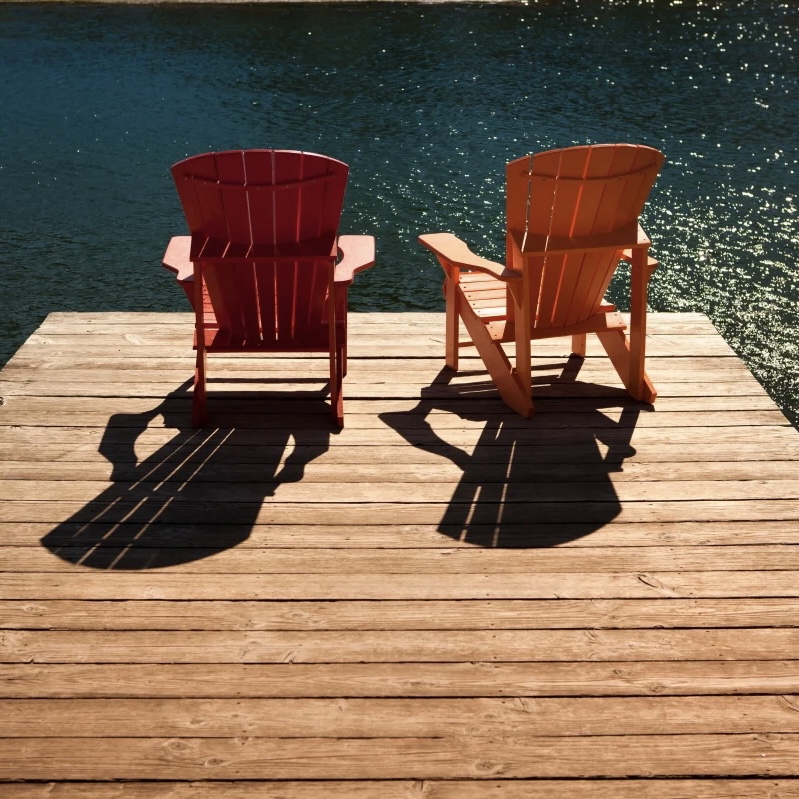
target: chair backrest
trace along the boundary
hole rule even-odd
[[[648,146],[625,144],[580,146],[548,151],[514,160],[506,167],[506,213],[509,249],[512,236],[521,243],[522,250],[539,250],[558,240],[586,239],[587,250],[526,259],[531,278],[530,302],[535,311],[534,327],[559,328],[583,322],[598,311],[619,260],[614,250],[590,249],[590,238],[595,237],[594,246],[618,233],[628,247],[636,242],[638,220],[664,159],[660,152]]]
[[[192,237],[191,258],[195,265],[195,276],[201,276],[219,328],[227,332],[231,346],[270,346],[287,349],[322,341],[336,252],[335,248],[348,174],[347,164],[325,156],[288,150],[238,150],[197,155],[175,164],[171,169]]]

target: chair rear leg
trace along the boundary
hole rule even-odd
[[[654,403],[657,393],[648,375],[643,370],[640,385],[634,385],[631,376],[631,368],[632,360],[629,341],[623,330],[614,330],[602,333],[597,333],[598,337],[627,391],[634,399],[648,403]]]
[[[198,349],[197,353],[194,382],[192,412],[192,425],[195,427],[202,427],[206,424],[207,418],[207,390],[206,385],[207,357],[205,351]]]

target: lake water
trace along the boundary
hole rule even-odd
[[[186,229],[168,169],[186,155],[212,149],[263,147],[302,149],[328,154],[350,163],[351,173],[342,232],[374,233],[378,240],[378,265],[357,281],[350,298],[354,310],[442,310],[440,269],[415,240],[420,232],[452,230],[487,256],[501,259],[504,242],[504,163],[532,151],[581,143],[627,141],[655,146],[668,158],[643,217],[662,265],[650,285],[650,306],[656,310],[705,312],[794,422],[799,419],[797,243],[799,192],[799,11],[779,2],[610,2],[575,0],[514,6],[342,5],[190,6],[0,5],[0,363],[5,362],[48,312],[60,310],[186,310],[185,298],[158,264],[167,240]],[[624,306],[627,285],[622,274],[612,287],[612,299]]]

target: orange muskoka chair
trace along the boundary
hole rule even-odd
[[[171,170],[191,235],[171,238],[162,265],[175,273],[195,312],[196,361],[192,421],[195,426],[205,425],[207,353],[329,352],[331,415],[335,425],[343,426],[342,380],[346,373],[347,289],[356,273],[374,264],[375,239],[371,236],[337,236],[349,168],[346,164],[325,156],[295,151],[259,149],[204,153],[178,162]]]
[[[506,166],[506,262],[504,266],[473,254],[465,243],[450,233],[421,234],[419,241],[436,255],[445,273],[446,321],[446,364],[457,371],[459,346],[475,346],[504,402],[527,419],[533,414],[530,340],[571,335],[573,353],[584,358],[587,333],[596,333],[628,393],[637,400],[652,403],[657,394],[645,370],[647,284],[658,262],[647,255],[650,241],[637,221],[665,157],[657,149],[628,144],[604,144],[553,150],[516,159]],[[615,307],[603,299],[620,259],[631,263],[630,336],[625,335],[626,323]],[[511,364],[502,344],[515,341],[515,366]],[[459,342],[459,317],[471,340]]]

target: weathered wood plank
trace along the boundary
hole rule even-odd
[[[745,482],[750,481],[796,481],[799,474],[799,440],[795,452],[781,453],[772,450],[774,458],[769,460],[701,461],[688,460],[692,455],[682,447],[683,462],[640,462],[627,458],[612,471],[611,464],[598,458],[595,447],[590,460],[587,452],[578,450],[574,459],[564,463],[542,457],[536,460],[529,452],[527,462],[517,462],[515,450],[512,473],[513,481],[562,484],[567,479],[575,483],[609,481],[613,484],[631,482],[651,483],[709,481]],[[306,467],[302,477],[304,483],[344,484],[418,484],[443,483],[452,487],[459,483],[509,483],[508,475],[502,470],[487,467],[481,472],[464,470],[454,463],[439,456],[434,463],[393,464],[390,472],[375,463],[368,463],[366,452],[361,463],[336,463],[327,451]],[[42,460],[21,461],[11,458],[3,459],[0,447],[0,480],[41,481],[83,481],[125,483],[139,482],[143,467],[137,462],[111,463],[94,449],[96,459],[69,461],[45,458],[40,451],[36,453]],[[195,462],[203,464],[192,477],[192,482],[225,484],[252,481],[253,462],[203,462],[199,453]],[[172,457],[158,458],[158,464],[163,467],[160,482],[176,482],[182,479],[179,467],[187,461],[176,451]],[[278,464],[283,469],[287,460],[283,456]],[[64,455],[72,454],[70,448],[63,448]],[[497,452],[497,462],[502,463]]]
[[[172,320],[166,314],[143,321],[138,319],[140,314],[127,314],[131,321],[126,321],[124,314],[109,315],[107,320],[89,323],[82,314],[75,314],[76,319],[54,322],[48,317],[33,335],[43,338],[55,338],[79,335],[86,339],[115,336],[135,344],[144,336],[154,336],[159,343],[176,341],[191,346],[194,321],[191,315]],[[396,338],[399,330],[411,340],[424,339],[438,343],[444,348],[444,315],[433,313],[413,319],[413,314],[393,314],[394,318],[370,319],[375,313],[350,313],[350,333],[353,338],[367,339],[377,337],[384,341]],[[659,338],[676,338],[705,339],[721,338],[709,320],[698,315],[691,316],[681,313],[651,314],[652,323],[648,325],[647,338],[653,341]],[[569,347],[569,336],[535,340],[535,347]],[[465,327],[461,325],[459,330],[461,342],[465,345],[468,337]],[[514,342],[506,342],[507,349],[513,349]],[[701,346],[694,350],[701,354]]]
[[[668,501],[677,495],[685,501],[768,500],[778,495],[785,502],[799,499],[799,479],[761,480],[754,479],[732,480],[614,481],[612,472],[607,472],[604,480],[564,482],[540,482],[521,485],[515,481],[502,479],[461,481],[453,479],[449,484],[430,481],[413,484],[412,490],[402,483],[385,482],[325,483],[322,491],[329,495],[331,504],[382,503],[402,505],[411,491],[414,504],[502,503],[505,509],[512,504],[524,504],[533,515],[537,503],[551,504],[553,496],[561,503],[627,503]],[[145,475],[148,479],[126,482],[80,480],[0,479],[0,501],[37,501],[41,502],[102,501],[104,496],[113,493],[116,501],[135,503],[146,500],[152,503],[257,503],[275,495],[283,503],[310,503],[320,495],[318,484],[304,481],[223,482],[194,480],[186,469],[173,476],[179,487],[158,480],[158,474]],[[470,484],[507,486],[507,491],[494,497],[478,498],[478,488],[464,489]]]
[[[11,500],[0,503],[0,523],[50,522],[56,525],[66,520],[73,524],[116,524],[122,522],[138,525],[141,533],[152,525],[152,533],[158,533],[164,526],[194,524],[201,518],[207,532],[213,532],[209,525],[235,525],[240,540],[248,535],[254,525],[354,525],[362,536],[374,525],[430,525],[433,531],[474,544],[492,547],[552,545],[560,541],[587,534],[612,521],[619,524],[700,522],[781,521],[799,520],[799,500],[699,500],[619,503],[615,495],[604,502],[519,502],[506,505],[488,500],[477,503],[375,503],[368,506],[368,513],[357,503],[287,503],[279,501],[239,503],[221,502],[155,502],[142,504],[146,498],[143,492],[127,501],[116,489],[101,496],[88,494],[83,501],[29,501]],[[560,535],[547,535],[539,540],[533,537],[541,525],[565,525]],[[531,523],[523,539],[518,539],[523,526]]]
[[[524,778],[659,776],[793,776],[799,756],[799,734],[743,735],[658,735],[634,736],[487,738],[472,736],[460,738],[280,739],[125,738],[93,739],[31,738],[11,740],[0,752],[0,778],[37,780],[136,779],[347,779],[393,778],[457,779]]]
[[[141,545],[132,551],[123,542],[104,541],[106,530],[102,525],[94,536],[90,527],[71,545],[50,546],[46,538],[41,547],[0,546],[0,573],[74,573],[76,564],[103,570],[145,570],[158,564],[159,570],[171,573],[237,575],[272,574],[365,575],[379,573],[398,575],[439,575],[478,574],[482,575],[604,573],[684,571],[695,572],[799,571],[799,545],[694,546],[689,548],[673,546],[646,547],[522,548],[510,553],[505,549],[489,548],[367,549],[332,550],[325,548],[251,548],[244,550],[195,545],[192,549],[159,547],[154,535],[149,547]]]
[[[77,782],[36,784],[6,783],[3,787],[5,799],[61,799],[78,796],[88,799],[118,799],[133,796],[143,799],[290,799],[483,799],[488,796],[506,799],[650,799],[766,799],[799,797],[799,779],[679,779],[657,780],[634,779],[574,780],[461,780],[318,781],[170,782],[81,783]]]
[[[192,373],[191,365],[181,373],[162,382],[153,380],[153,369],[140,375],[121,369],[104,376],[86,371],[67,378],[54,371],[46,380],[31,379],[35,373],[26,370],[24,380],[0,379],[0,393],[8,403],[18,403],[23,399],[57,397],[64,400],[73,398],[75,382],[81,383],[84,406],[91,401],[100,407],[102,399],[122,400],[129,408],[135,399],[151,408],[178,409],[190,398],[189,379]],[[420,403],[418,412],[479,413],[504,413],[509,420],[513,418],[499,406],[498,394],[482,375],[440,383],[428,375],[411,382],[409,374],[397,375],[385,375],[378,381],[375,374],[347,382],[347,396],[353,403],[399,402],[409,405]],[[303,407],[320,406],[324,398],[324,375],[293,378],[288,374],[263,375],[257,371],[235,372],[217,370],[212,398],[221,409],[249,408],[264,415],[274,412],[288,412],[291,398],[301,403],[292,413]],[[721,402],[735,410],[745,410],[749,401],[763,397],[762,387],[750,376],[716,374],[704,380],[697,379],[697,374],[670,372],[666,378],[657,381],[663,404],[656,403],[655,410],[673,410],[678,400],[691,400],[695,407],[702,398],[710,397],[708,409]],[[635,407],[611,375],[589,375],[586,382],[559,383],[556,375],[542,377],[535,386],[536,420],[554,406],[559,397],[567,404],[556,410],[574,411],[579,401],[590,410],[606,407]],[[113,389],[107,380],[115,380],[119,385]],[[383,411],[375,405],[374,415]],[[650,413],[649,406],[637,406]],[[735,397],[750,398],[736,402]],[[116,374],[127,375],[123,381]]]
[[[42,324],[42,329],[59,328],[72,325],[79,326],[95,326],[99,324],[109,324],[124,325],[126,330],[133,326],[155,324],[177,324],[188,325],[190,330],[193,323],[193,317],[188,308],[185,312],[151,312],[124,313],[109,311],[83,311],[78,314],[73,312],[57,311],[49,313]],[[426,329],[432,324],[443,324],[443,303],[441,311],[377,311],[365,313],[350,313],[352,327],[357,328],[399,323],[402,327],[422,325]],[[683,329],[693,334],[697,327],[714,331],[713,325],[705,314],[694,312],[653,312],[648,315],[648,332],[652,335],[662,324],[667,330]],[[622,313],[623,317],[629,321],[629,313]]]
[[[414,575],[393,573],[338,575],[310,573],[286,574],[199,574],[164,572],[159,569],[144,572],[72,570],[54,578],[53,573],[0,573],[0,599],[17,600],[59,599],[118,600],[152,599],[171,600],[280,600],[284,601],[327,600],[388,600],[533,599],[649,599],[662,597],[685,598],[793,598],[799,596],[799,571],[718,571],[611,573],[495,573],[437,574],[434,581],[429,574]]]
[[[447,429],[444,441],[432,441],[428,430],[408,430],[404,436],[386,431],[346,430],[346,435],[333,435],[327,430],[259,429],[211,429],[197,433],[152,425],[136,428],[132,426],[54,427],[29,425],[1,427],[4,444],[35,449],[40,445],[103,446],[103,450],[116,446],[125,446],[129,457],[135,452],[142,459],[169,453],[176,447],[208,460],[217,452],[245,453],[255,447],[273,447],[262,452],[264,457],[280,458],[290,445],[300,455],[319,455],[337,447],[372,447],[378,460],[377,450],[387,446],[401,448],[392,452],[395,460],[399,451],[413,457],[412,449],[424,447],[443,459],[464,458],[450,448],[455,445],[471,456],[477,450],[476,462],[498,462],[497,454],[487,455],[497,448],[504,463],[519,458],[541,460],[546,452],[537,447],[564,447],[591,448],[595,459],[608,453],[603,447],[622,446],[626,449],[612,452],[609,460],[622,461],[631,448],[653,452],[663,446],[699,448],[703,445],[731,446],[739,444],[751,448],[756,443],[765,448],[785,447],[787,453],[794,453],[798,438],[796,429],[783,425],[758,427],[709,425],[686,428],[621,428],[610,423],[597,433],[576,424],[556,430],[542,425],[525,443],[512,434],[498,439],[496,434],[480,436],[481,430]]]
[[[292,603],[269,601],[166,601],[152,600],[104,601],[54,600],[0,601],[0,615],[5,629],[78,630],[365,630],[584,629],[759,627],[799,627],[799,598],[759,598],[743,603],[736,599],[607,600],[493,600],[417,601],[411,600],[312,602]]]
[[[48,466],[67,479],[73,469],[86,468],[82,473],[87,478],[98,465],[114,466],[120,481],[129,473],[135,478],[144,462],[156,465],[203,463],[195,478],[201,481],[210,475],[252,478],[252,464],[283,465],[291,451],[308,461],[303,480],[328,482],[345,467],[346,473],[399,482],[414,482],[419,478],[445,482],[458,473],[466,480],[474,473],[453,462],[447,455],[446,446],[402,448],[402,463],[397,463],[398,448],[363,445],[332,446],[319,453],[308,445],[292,446],[233,444],[216,448],[212,457],[201,447],[191,448],[180,443],[136,442],[135,448],[123,444],[117,435],[117,443],[96,444],[90,441],[50,443],[0,443],[0,466],[4,477],[22,479],[20,470],[34,468],[37,476],[52,480]],[[702,442],[681,444],[663,443],[651,448],[629,449],[618,455],[602,442],[556,445],[517,444],[511,453],[501,447],[464,447],[464,453],[474,464],[513,464],[515,473],[527,479],[550,480],[607,473],[612,466],[614,480],[658,479],[662,481],[697,476],[707,479],[753,477],[764,480],[774,475],[795,477],[799,468],[799,437],[791,436],[779,443],[720,443],[711,448]],[[495,471],[485,468],[482,479],[490,481]],[[385,464],[392,464],[392,472],[386,473]]]
[[[212,545],[218,548],[256,549],[261,548],[392,549],[437,549],[443,546],[470,549],[476,545],[513,549],[563,547],[731,546],[773,544],[796,544],[796,520],[756,520],[747,521],[707,522],[635,522],[629,524],[612,520],[601,527],[588,523],[504,523],[498,538],[496,524],[470,524],[468,540],[460,538],[464,528],[456,524],[442,524],[432,529],[430,525],[396,522],[377,525],[291,524],[213,523],[213,530],[201,522],[153,524],[150,529],[157,535],[158,547],[194,549],[209,534],[213,534]],[[85,524],[73,521],[57,523],[54,516],[52,522],[0,522],[0,546],[41,546],[45,536],[49,546],[74,546],[76,536],[87,533]],[[116,522],[116,532],[129,548],[153,548],[153,538],[142,536],[139,522]]]
[[[398,376],[402,377],[401,383],[422,387],[433,383],[450,387],[471,386],[481,381],[490,386],[490,379],[479,360],[465,361],[460,372],[446,370],[440,357],[422,358],[404,358],[353,358],[349,363],[347,385],[351,387],[397,381]],[[209,360],[216,377],[224,379],[273,378],[283,383],[306,383],[315,376],[324,379],[326,364],[325,359],[293,358],[285,357],[278,359],[236,358],[221,356]],[[710,382],[714,377],[731,382],[739,379],[745,382],[754,379],[741,361],[733,357],[705,357],[676,356],[648,361],[647,370],[653,378],[661,376],[673,383]],[[15,363],[12,359],[3,370],[3,378],[9,380],[16,374],[25,381],[23,370],[28,373],[28,380],[56,383],[85,379],[92,383],[110,379],[135,382],[141,377],[135,369],[128,375],[124,369],[105,367],[99,364],[72,369],[64,368],[64,361],[45,364],[34,370]],[[154,359],[148,379],[151,383],[173,383],[176,389],[191,377],[191,359],[182,364]],[[600,378],[610,380],[613,373],[604,359],[587,358],[579,362],[579,373],[569,379],[588,383]],[[534,386],[548,378],[560,378],[564,369],[564,361],[553,362],[552,358],[538,357],[532,361]],[[612,385],[620,385],[617,376]]]
[[[791,629],[595,630],[361,631],[183,631],[179,637],[171,631],[5,631],[0,639],[0,661],[7,663],[277,663],[430,662],[641,661],[678,660],[742,660],[799,659],[799,630]]]
[[[85,311],[80,313],[48,314],[36,332],[44,336],[80,335],[87,337],[109,335],[129,335],[134,341],[138,335],[156,334],[163,338],[182,337],[191,339],[194,323],[193,314],[157,313],[149,315],[145,312],[128,313],[110,312],[102,319],[91,320]],[[378,335],[384,338],[396,335],[399,329],[411,336],[426,336],[444,342],[444,314],[435,312],[403,312],[384,314],[380,312],[351,313],[349,314],[351,334],[367,337]],[[649,313],[648,338],[653,339],[661,336],[702,337],[720,336],[708,318],[700,313]],[[536,340],[536,344],[546,344],[553,341],[568,341],[568,337]],[[462,337],[467,335],[465,327],[461,324],[459,329]],[[622,316],[629,322],[629,314],[623,312]]]
[[[173,358],[191,358],[193,326],[191,321],[186,327],[170,325],[139,325],[134,333],[123,325],[111,325],[97,329],[67,328],[46,332],[41,328],[28,339],[18,353],[28,358],[49,357],[63,353],[69,363],[78,364],[87,347],[110,358],[138,357]],[[372,325],[349,332],[349,357],[374,357],[443,358],[445,334],[419,328],[403,333],[401,342],[397,341],[397,325]],[[651,358],[692,355],[700,353],[704,356],[735,357],[734,350],[716,333],[703,330],[690,335],[671,333],[649,335],[646,355]],[[533,348],[536,355],[546,354],[566,358],[572,353],[569,338],[538,340]],[[587,340],[587,357],[604,357],[599,341],[592,337]],[[463,354],[468,358],[475,358],[475,349],[463,348]],[[276,360],[286,356],[280,354],[254,356]],[[325,357],[325,353],[310,353],[311,357]],[[511,343],[507,351],[512,352],[516,349]],[[375,352],[375,342],[379,342],[379,351]],[[15,366],[23,359],[15,357]]]
[[[0,663],[0,696],[6,698],[197,698],[442,697],[479,697],[692,696],[779,695],[799,693],[799,660],[754,660],[674,661],[636,662],[536,662],[404,663],[268,664],[205,663],[201,664],[84,664]]]
[[[408,432],[405,437],[414,447],[402,446],[399,436],[390,441],[370,436],[367,432],[349,434],[345,439],[311,431],[278,433],[264,430],[215,430],[192,435],[154,427],[141,431],[118,428],[57,428],[13,427],[3,428],[4,449],[16,458],[38,460],[36,452],[52,453],[56,459],[67,458],[74,449],[78,460],[101,458],[115,462],[139,462],[153,464],[177,458],[184,462],[278,463],[292,452],[304,462],[371,463],[377,467],[384,462],[396,462],[398,453],[403,453],[403,462],[437,464],[457,463],[461,469],[490,463],[559,464],[572,457],[571,463],[606,463],[615,470],[629,461],[660,463],[693,461],[758,460],[758,451],[774,452],[776,460],[795,460],[798,439],[794,430],[784,427],[710,427],[693,429],[603,430],[599,441],[588,429],[538,430],[537,443],[520,441],[510,436],[505,443],[488,435],[478,440],[474,432],[447,431],[445,439],[429,444],[429,436]],[[689,434],[692,442],[680,444]]]
[[[376,443],[397,445],[403,440],[397,436],[416,435],[422,443],[433,434],[441,436],[460,431],[472,432],[475,442],[482,433],[491,432],[497,437],[497,444],[511,445],[514,439],[520,439],[520,443],[533,443],[537,432],[582,429],[600,436],[607,430],[636,430],[660,428],[723,427],[781,427],[796,432],[779,410],[740,410],[699,412],[654,413],[612,409],[581,413],[547,413],[528,421],[517,416],[501,415],[491,418],[465,418],[457,414],[440,414],[431,419],[422,414],[408,413],[369,415],[353,415],[344,431],[334,434],[344,442],[355,438],[358,432],[371,431]],[[57,397],[27,398],[6,401],[0,412],[0,425],[27,426],[54,427],[109,427],[143,429],[151,427],[172,429],[176,435],[181,430],[174,422],[191,411],[187,401],[170,407],[139,406],[137,401],[95,402],[91,408],[85,401],[62,402]],[[240,402],[232,403],[220,412],[229,427],[254,427],[267,433],[271,430],[286,431],[286,414],[259,414],[257,403],[244,408]],[[292,415],[289,431],[317,431],[332,438],[333,433],[320,405],[313,413]]]
[[[741,696],[557,698],[519,697],[515,698],[291,699],[250,699],[244,706],[238,699],[132,699],[0,700],[0,738],[116,738],[181,737],[204,738],[398,738],[538,736],[565,737],[616,735],[777,734],[799,733],[799,695],[776,696]]]
[[[393,381],[379,384],[364,380],[355,385],[346,384],[348,401],[418,401],[424,392],[424,400],[449,405],[453,402],[469,402],[498,403],[500,398],[492,386],[479,377],[475,381],[462,387],[427,381],[414,383]],[[671,382],[667,375],[656,382],[661,398],[690,398],[698,401],[704,398],[763,397],[763,388],[751,375],[726,379],[721,374],[710,380],[700,380],[696,374],[693,381]],[[283,381],[258,382],[257,373],[251,373],[241,382],[221,382],[212,397],[217,404],[226,402],[220,391],[231,400],[245,398],[267,404],[287,393],[300,400],[319,400],[324,380],[320,373],[319,382],[294,383]],[[592,400],[601,403],[627,403],[622,386],[609,374],[596,376],[596,382],[557,383],[555,376],[535,385],[535,402],[558,398]],[[123,396],[129,398],[148,398],[160,402],[174,395],[185,396],[186,384],[192,373],[191,364],[178,379],[161,383],[139,380],[127,382],[124,389],[110,391],[107,384],[85,381],[84,394],[104,398]],[[0,396],[49,396],[72,397],[75,392],[69,390],[69,382],[40,384],[29,373],[27,378],[17,381],[0,382]]]

